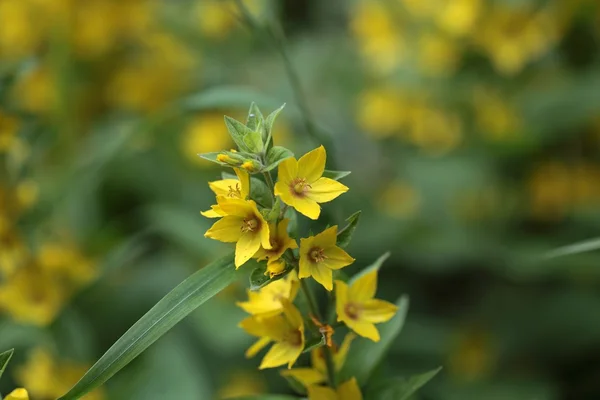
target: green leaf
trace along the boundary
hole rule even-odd
[[[273,195],[266,183],[261,180],[257,178],[251,177],[251,192],[250,197],[254,200],[260,205],[266,208],[271,208],[273,205]]]
[[[281,374],[281,375],[286,381],[290,387],[293,391],[300,395],[304,395],[308,394],[306,389],[297,379],[290,375]]]
[[[389,258],[391,253],[387,252],[382,255],[370,265],[365,268],[360,272],[352,277],[349,281],[349,284],[351,284],[366,274],[373,271],[374,270],[379,270],[385,261]]]
[[[243,139],[245,144],[250,151],[257,154],[262,152],[264,147],[263,143],[262,134],[257,131],[253,131],[249,130],[245,135]]]
[[[268,274],[264,275],[267,268],[266,262],[256,262],[260,265],[254,269],[250,275],[250,290],[256,291],[266,286],[270,283],[281,279],[287,275],[294,267],[286,263],[286,268],[282,273],[271,278]]]
[[[228,116],[224,116],[225,124],[229,133],[233,140],[236,144],[241,152],[247,152],[252,153],[252,151],[247,145],[244,139],[247,134],[251,132],[250,129],[240,122]]]
[[[292,207],[288,207],[285,211],[284,216],[286,218],[289,220],[288,229],[288,233],[291,237],[295,239],[299,239],[300,237],[299,232],[298,217],[296,212]]]
[[[126,332],[92,367],[70,391],[58,400],[66,400],[77,399],[104,383],[133,360],[153,343],[166,333],[176,324],[202,304],[222,290],[236,279],[236,271],[233,261],[233,255],[228,255],[213,262],[187,278],[164,297]]]
[[[282,161],[286,159],[294,156],[294,154],[288,149],[284,147],[280,146],[273,146],[269,151],[267,155],[266,162],[267,164],[263,170],[263,172],[267,172],[277,167]]]
[[[258,131],[264,124],[264,118],[260,110],[254,101],[252,102],[247,116],[246,125],[250,130],[254,131]]]
[[[348,246],[356,229],[362,211],[357,211],[345,220],[349,223],[343,229],[338,232],[337,239],[337,245],[340,247],[344,247]]]
[[[305,346],[305,347],[302,353],[308,353],[313,350],[321,347],[325,345],[326,343],[326,338],[323,334],[321,337],[311,339],[306,341]]]
[[[13,353],[14,353],[14,349],[10,349],[10,350],[0,353],[0,378],[1,378],[5,370],[7,365],[12,357]]]
[[[180,104],[180,108],[188,112],[209,110],[238,108],[245,109],[249,103],[253,101],[271,107],[276,107],[279,103],[277,100],[252,89],[244,87],[226,86],[222,86],[205,90],[199,93],[195,94],[183,99]]]
[[[351,174],[351,171],[342,171],[324,170],[323,175],[321,176],[335,180],[339,180]]]
[[[277,117],[281,111],[282,111],[286,104],[284,102],[284,104],[274,111],[268,115],[265,121],[265,130],[266,134],[265,143],[268,146],[273,137],[272,130],[272,128]]]
[[[268,222],[276,222],[281,212],[282,202],[278,196],[275,202],[275,203],[269,212],[266,217]]]
[[[301,400],[298,397],[286,395],[268,394],[264,394],[266,395],[255,395],[247,396],[232,398],[229,400]]]
[[[560,247],[552,250],[544,254],[543,257],[545,259],[549,259],[571,255],[598,250],[600,250],[600,239],[597,238],[584,241],[573,244]]]
[[[408,296],[402,296],[397,302],[398,310],[395,316],[389,321],[385,323],[376,325],[381,337],[380,342],[374,342],[365,338],[360,338],[354,341],[351,352],[349,352],[348,357],[341,372],[341,381],[347,380],[355,376],[360,386],[365,385],[375,368],[386,354],[388,349],[395,339],[403,327],[407,312],[409,303]]]
[[[418,390],[438,374],[442,367],[425,373],[413,376],[406,379],[398,378],[385,381],[373,388],[367,388],[366,395],[366,399],[381,400],[407,400]]]

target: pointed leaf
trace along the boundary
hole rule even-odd
[[[11,349],[0,354],[0,378],[1,378],[14,352],[14,349]]]
[[[437,369],[421,374],[410,377],[406,379],[398,378],[385,381],[373,388],[367,388],[366,395],[366,399],[389,400],[407,400],[423,386],[439,373],[442,367],[437,368]]]
[[[245,125],[235,119],[228,116],[224,116],[225,124],[230,135],[240,151],[245,152],[253,152],[247,145],[244,139],[247,133],[251,131]]]
[[[211,263],[189,277],[176,287],[164,297],[126,332],[91,368],[71,390],[58,400],[68,400],[77,399],[104,383],[133,360],[153,343],[170,330],[173,326],[206,301],[211,298],[235,280],[236,272],[232,254]]]
[[[266,160],[267,164],[263,170],[263,172],[267,172],[273,169],[279,165],[282,161],[286,159],[294,156],[294,154],[288,149],[284,147],[280,146],[273,146],[269,151],[267,155],[267,159]]]
[[[329,178],[337,181],[351,174],[351,171],[341,171],[325,170],[323,173],[323,177]]]
[[[314,338],[306,341],[305,346],[305,347],[302,353],[307,353],[313,350],[321,347],[325,345],[326,343],[326,338],[324,335],[318,338]]]
[[[266,134],[265,143],[268,147],[273,137],[272,128],[277,117],[281,111],[282,111],[286,104],[284,103],[283,105],[268,115],[265,121],[265,130]]]
[[[550,259],[554,258],[559,257],[600,250],[600,239],[596,238],[560,247],[552,250],[543,255],[543,259]]]
[[[247,116],[246,125],[250,130],[254,131],[258,131],[258,128],[264,125],[264,118],[260,110],[254,101],[252,102]]]
[[[349,223],[343,229],[338,232],[337,239],[337,245],[342,248],[348,246],[356,229],[362,211],[357,211],[345,220]]]
[[[397,302],[398,310],[395,316],[388,322],[376,325],[381,337],[380,342],[374,342],[365,338],[359,338],[355,340],[352,346],[352,350],[348,355],[348,357],[341,372],[341,382],[356,376],[360,387],[366,384],[373,371],[385,355],[388,349],[395,339],[403,327],[409,305],[408,296],[402,296]]]

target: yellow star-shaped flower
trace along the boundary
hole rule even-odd
[[[271,249],[269,230],[268,224],[259,211],[255,202],[251,200],[234,199],[230,199],[220,196],[217,199],[219,211],[225,215],[218,221],[205,233],[205,237],[229,243],[236,242],[235,259],[235,266],[238,268],[255,255],[261,246],[266,249]]]
[[[250,179],[247,172],[237,168],[233,168],[238,178],[239,179],[225,179],[217,181],[209,182],[210,189],[214,192],[217,197],[221,197],[244,200],[249,196],[250,186]],[[210,210],[209,210],[200,213],[207,218],[217,218],[225,215],[218,205],[213,205]]]
[[[301,239],[300,245],[299,278],[306,278],[311,276],[329,291],[333,290],[333,275],[332,271],[342,268],[353,263],[354,259],[338,246],[336,246],[337,234],[337,225],[329,228],[317,235]]]
[[[355,378],[354,377],[338,386],[336,390],[328,387],[318,386],[308,386],[308,400],[362,400],[363,398],[359,387]]]
[[[248,301],[244,302],[238,302],[237,305],[250,314],[255,315],[260,315],[264,317],[268,316],[277,315],[283,311],[283,306],[280,299],[286,299],[292,302],[297,294],[298,286],[297,276],[293,270],[285,277],[279,280],[270,283],[266,286],[257,291],[248,290]]]
[[[380,340],[380,336],[378,331],[374,324],[388,321],[393,317],[397,310],[397,306],[388,302],[374,298],[377,287],[377,270],[373,270],[365,274],[349,285],[336,279],[336,309],[338,316],[338,321],[342,321],[351,329],[359,335],[370,339],[376,342]]]
[[[322,145],[306,154],[298,160],[294,158],[289,158],[285,160],[279,165],[278,174],[278,181],[275,186],[275,195],[279,196],[284,203],[294,208],[299,212],[312,219],[315,220],[319,217],[321,208],[318,203],[323,203],[331,201],[347,191],[348,187],[332,179],[322,177],[325,168],[326,156],[326,151]]]

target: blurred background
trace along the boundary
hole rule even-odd
[[[600,398],[600,269],[594,252],[551,258],[543,256],[556,247],[596,237],[600,223],[600,4],[594,0],[251,0],[242,1],[250,19],[242,17],[236,1],[66,0],[0,0],[0,349],[17,348],[0,390],[4,394],[16,385],[26,385],[34,400],[51,400],[64,393],[111,344],[177,283],[230,248],[202,237],[211,222],[198,215],[214,201],[206,181],[219,179],[221,171],[195,154],[231,148],[222,114],[243,119],[252,100],[266,113],[286,102],[287,106],[275,125],[275,143],[291,148],[298,156],[320,144],[313,135],[328,137],[328,168],[353,171],[344,183],[352,189],[323,212],[330,223],[340,223],[359,208],[364,213],[348,252],[358,260],[349,270],[355,272],[389,249],[393,255],[380,272],[380,297],[393,301],[404,292],[412,298],[407,322],[380,371],[395,376],[427,371],[441,365],[445,369],[414,398],[424,400],[504,399],[575,400]],[[253,339],[236,326],[245,314],[233,304],[245,297],[246,281],[240,281],[200,308],[88,399],[208,399],[263,392],[290,393],[277,371],[257,372],[258,360],[244,360],[243,352]]]

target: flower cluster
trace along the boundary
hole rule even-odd
[[[311,220],[318,220],[321,215],[321,205],[332,201],[347,191],[348,187],[336,180],[348,174],[326,170],[326,150],[322,145],[296,159],[288,149],[273,145],[272,125],[281,108],[265,118],[253,103],[245,125],[229,117],[225,117],[225,122],[237,149],[201,155],[206,159],[233,168],[234,174],[224,174],[223,179],[208,184],[216,196],[216,203],[201,215],[218,219],[204,235],[209,238],[228,243],[235,243],[235,268],[251,262],[256,268],[251,275],[251,288],[248,292],[248,300],[237,304],[250,315],[239,326],[258,340],[246,351],[246,357],[252,357],[272,343],[260,365],[260,369],[294,365],[303,352],[311,350],[312,368],[291,369],[282,375],[296,380],[311,399],[333,398],[346,399],[362,399],[360,389],[355,378],[337,384],[337,379],[355,334],[378,342],[380,338],[375,324],[389,321],[396,312],[396,305],[374,298],[377,285],[377,269],[370,269],[348,281],[339,271],[356,261],[344,250],[356,225],[357,218],[351,218],[348,226],[339,230],[337,224],[303,238],[298,231],[298,218],[300,214]],[[310,277],[336,298],[329,305],[329,315],[324,318],[312,292]],[[336,328],[345,326],[351,331],[338,349],[333,336]],[[294,305],[299,289],[303,294],[304,302]],[[278,177],[274,181],[272,173],[276,168]]]

